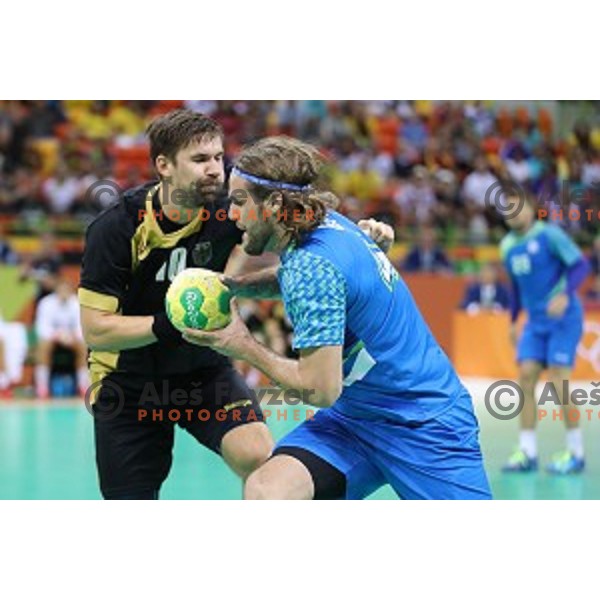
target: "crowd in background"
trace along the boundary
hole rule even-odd
[[[103,199],[85,193],[96,179],[114,179],[123,187],[152,176],[143,132],[150,118],[164,111],[181,105],[211,115],[223,125],[230,158],[245,143],[262,136],[284,133],[316,143],[333,162],[328,174],[332,188],[342,197],[344,210],[352,216],[380,216],[396,226],[400,238],[408,239],[415,227],[433,225],[447,244],[455,240],[474,244],[495,241],[502,232],[493,211],[486,210],[485,193],[499,178],[513,180],[551,204],[567,186],[571,195],[600,186],[600,123],[577,122],[565,137],[558,136],[551,111],[543,107],[533,113],[525,108],[510,110],[486,102],[355,101],[38,101],[28,102],[0,101],[0,214],[47,213],[54,215],[75,215],[85,221],[103,208]],[[598,220],[569,225],[596,234]]]
[[[541,105],[534,111],[524,107],[509,108],[489,102],[357,101],[0,101],[0,264],[21,264],[23,276],[36,278],[43,270],[54,273],[57,254],[50,248],[52,240],[45,238],[40,256],[18,257],[1,236],[17,228],[16,222],[27,222],[34,231],[67,223],[79,236],[92,218],[115,199],[111,195],[89,194],[90,185],[109,178],[125,189],[153,177],[144,132],[148,121],[157,114],[182,106],[213,116],[223,125],[229,161],[244,144],[266,135],[288,134],[316,144],[331,161],[326,173],[328,183],[343,201],[342,210],[352,218],[374,217],[393,224],[398,239],[413,244],[398,266],[405,272],[454,272],[447,249],[457,244],[475,245],[497,243],[506,230],[485,196],[498,181],[513,181],[534,194],[545,207],[565,206],[565,196],[584,198],[585,208],[600,209],[600,106],[592,103],[594,118],[578,121],[562,136],[551,110]],[[248,305],[246,316],[256,331],[273,345],[289,348],[289,327],[273,303]],[[600,231],[599,219],[561,220],[561,224],[591,251],[596,273],[600,271],[600,244],[593,241]],[[462,308],[475,311],[478,302],[505,310],[506,301],[502,291],[496,300],[489,287],[497,277],[492,268],[481,270],[481,291],[471,291]],[[600,295],[600,278],[589,294]],[[43,276],[37,280],[43,290]]]

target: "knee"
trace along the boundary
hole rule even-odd
[[[272,449],[271,444],[249,449],[240,456],[238,458],[237,465],[237,469],[243,479],[247,478],[268,460],[271,455]]]
[[[527,369],[523,369],[520,374],[520,384],[524,392],[532,391],[534,390],[537,382],[537,374]]]
[[[260,469],[250,475],[246,480],[244,487],[244,499],[249,500],[262,500],[277,499],[276,489]]]
[[[234,470],[242,479],[246,479],[269,459],[271,455],[273,447],[273,443],[270,439],[257,440],[245,447],[238,449],[233,456],[230,455],[229,461],[231,466]]]
[[[221,442],[221,453],[228,465],[244,480],[254,471],[268,460],[273,450],[273,440],[267,427],[263,424],[251,424],[236,428],[227,433]]]

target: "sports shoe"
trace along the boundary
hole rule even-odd
[[[552,457],[552,461],[547,466],[547,472],[556,475],[567,475],[581,473],[585,467],[585,459],[577,457],[567,450],[556,454]]]
[[[507,462],[503,467],[501,471],[508,473],[524,473],[537,471],[538,467],[538,462],[537,458],[530,458],[523,450],[519,449],[512,453]]]

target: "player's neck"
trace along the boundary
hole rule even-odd
[[[268,251],[276,254],[281,255],[285,250],[292,242],[292,238],[291,233],[287,230],[280,226],[276,226],[272,237],[270,241]]]
[[[534,226],[536,222],[535,219],[523,228],[519,230],[515,230],[516,232],[519,237],[523,237],[527,235],[531,230]]]

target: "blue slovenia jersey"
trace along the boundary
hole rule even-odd
[[[515,232],[509,232],[502,241],[500,248],[503,261],[516,289],[520,305],[527,311],[532,322],[542,324],[556,323],[556,318],[549,317],[546,312],[549,301],[557,294],[567,290],[567,270],[582,258],[582,252],[563,230],[554,224],[537,221],[525,235],[519,235]],[[567,310],[562,319],[580,318],[582,311],[582,305],[573,291]]]
[[[371,239],[353,223],[334,211],[330,211],[324,223],[304,238],[300,244],[288,247],[282,255],[279,277],[283,300],[294,329],[293,345],[295,349],[314,348],[333,345],[343,345],[344,390],[332,409],[348,416],[405,423],[424,421],[440,414],[452,406],[458,396],[466,393],[449,360],[434,338],[419,311],[406,285],[386,256]]]

